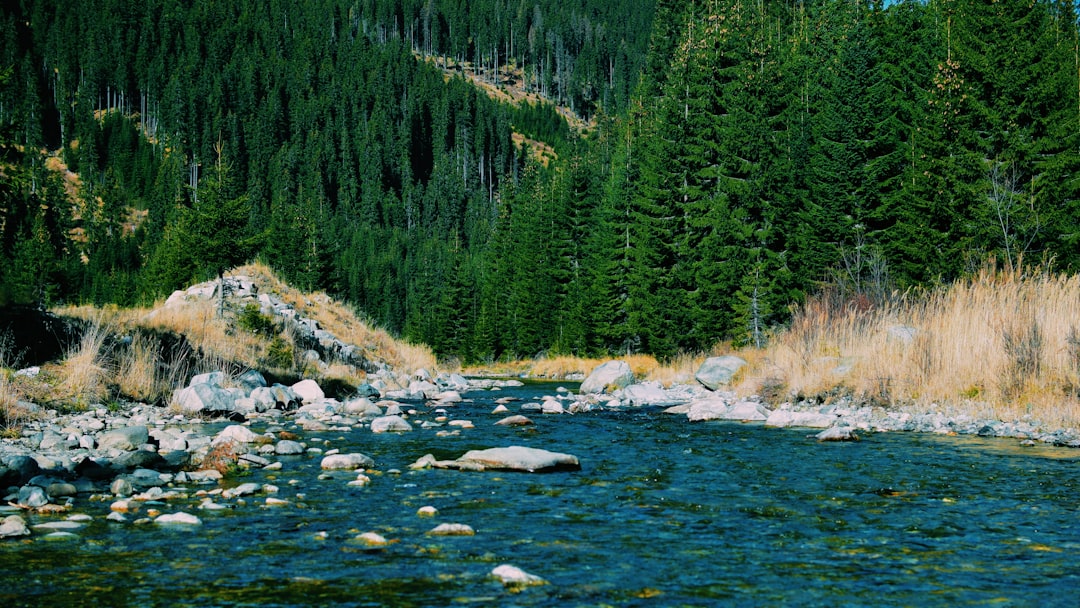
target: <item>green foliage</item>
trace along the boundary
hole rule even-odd
[[[262,313],[257,304],[247,304],[242,308],[237,317],[237,324],[242,330],[256,335],[265,336],[271,336],[277,333],[278,329],[276,324],[271,317]]]
[[[464,361],[554,353],[599,354],[642,350],[665,357],[683,350],[706,350],[722,339],[756,344],[804,294],[833,282],[840,291],[882,300],[890,289],[949,280],[967,272],[969,259],[1052,259],[1069,272],[1080,268],[1080,125],[1076,7],[1057,0],[1020,1],[743,3],[727,0],[621,3],[380,0],[297,3],[46,0],[3,7],[0,27],[0,302],[145,302],[257,256],[299,287],[344,296],[378,323]],[[438,66],[467,62],[495,87],[495,67],[513,65],[524,87],[593,121],[588,134],[574,134],[550,102],[508,108]],[[512,144],[512,130],[553,145],[559,158],[541,167]],[[40,149],[55,150],[80,176],[78,196],[46,164]],[[292,347],[277,337],[270,359],[291,367]],[[271,331],[256,317],[243,315],[254,331]]]

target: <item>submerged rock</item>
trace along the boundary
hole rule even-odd
[[[506,426],[519,426],[534,425],[533,421],[527,417],[522,415],[510,415],[512,416],[505,417],[494,423],[495,425]]]

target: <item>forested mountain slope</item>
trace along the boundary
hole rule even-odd
[[[442,355],[478,360],[552,352],[644,351],[664,356],[686,349],[707,349],[720,340],[756,341],[823,281],[873,301],[891,289],[950,280],[994,257],[1004,265],[1049,257],[1067,271],[1080,264],[1077,223],[1080,115],[1076,13],[1063,0],[981,2],[972,0],[856,4],[831,0],[790,3],[504,0],[465,3],[409,0],[214,1],[41,0],[0,9],[0,299],[10,302],[88,301],[127,304],[152,299],[236,260],[259,256],[303,289],[321,288],[348,299],[381,325],[433,346]],[[446,78],[435,57],[447,57],[488,70],[513,65],[529,88],[593,121],[587,136],[574,136],[550,106],[514,107],[497,103],[461,78]],[[511,141],[513,131],[554,146],[559,159],[544,167]],[[64,182],[57,160],[73,171]]]

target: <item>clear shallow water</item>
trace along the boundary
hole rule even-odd
[[[477,427],[454,437],[437,437],[432,429],[393,437],[363,431],[313,433],[333,447],[372,455],[380,472],[366,488],[347,487],[354,473],[318,481],[320,457],[285,458],[283,472],[256,472],[236,480],[275,483],[290,506],[266,508],[263,495],[247,498],[247,505],[223,512],[197,511],[194,498],[161,509],[197,513],[205,524],[192,528],[107,524],[108,504],[78,500],[75,511],[96,517],[75,541],[0,541],[0,605],[167,605],[172,606],[287,605],[416,606],[999,605],[1075,606],[1080,600],[1080,520],[1077,516],[1078,452],[1049,448],[1018,448],[1015,441],[881,433],[854,444],[818,444],[803,430],[780,430],[733,423],[694,423],[650,409],[551,417],[528,413],[537,427],[494,427],[493,398],[515,394],[526,398],[553,393],[555,385],[535,385],[495,393],[469,393],[477,402],[450,407],[452,417],[472,420]],[[435,470],[409,472],[408,465],[426,453],[452,459],[471,449],[516,444],[572,453],[581,458],[582,471],[541,475]],[[552,583],[511,594],[487,575],[501,563],[511,563]],[[428,537],[424,533],[442,522],[466,523],[477,530],[473,537]],[[396,541],[384,549],[370,549],[351,539],[370,530]],[[428,504],[440,509],[436,518],[417,517],[416,510]]]

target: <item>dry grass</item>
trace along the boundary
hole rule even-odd
[[[47,401],[57,405],[82,409],[92,404],[99,403],[108,396],[109,390],[107,384],[112,375],[104,351],[105,342],[111,331],[110,327],[104,324],[100,318],[95,318],[88,323],[78,344],[69,349],[61,363],[43,366],[42,372],[51,380],[51,393]]]
[[[903,298],[891,305],[875,308],[829,306],[824,300],[812,300],[796,314],[791,326],[761,352],[745,351],[757,360],[742,389],[749,391],[767,380],[783,383],[790,395],[813,396],[849,392],[860,398],[884,405],[1010,420],[1031,414],[1045,424],[1076,426],[1080,420],[1080,279],[1041,271],[1030,274],[986,270],[970,280],[934,292]]]

